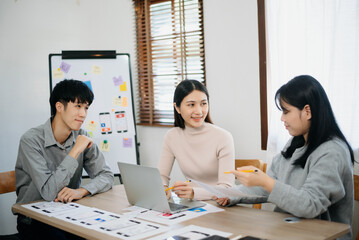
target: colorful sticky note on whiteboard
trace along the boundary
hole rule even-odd
[[[127,107],[128,105],[127,101],[127,97],[122,97],[122,105],[123,107]]]
[[[115,86],[118,86],[123,84],[123,81],[122,76],[118,76],[120,77],[113,77],[113,81]]]
[[[123,147],[132,147],[132,138],[123,138]]]
[[[85,84],[89,87],[92,92],[93,92],[91,81],[84,81]]]
[[[86,129],[89,131],[93,131],[91,132],[95,131],[98,123],[92,120],[90,120],[87,122]]]
[[[123,101],[121,97],[122,96],[114,96],[113,99],[113,105],[116,106],[122,106],[123,105]]]
[[[64,62],[61,62],[60,68],[63,72],[68,73],[71,67],[71,65],[66,63],[67,62],[62,61]]]
[[[93,65],[92,68],[92,73],[98,75],[102,74],[102,67],[101,66]]]
[[[124,81],[123,84],[120,85],[120,91],[127,91],[127,88],[126,81]]]
[[[100,147],[99,145],[100,150],[104,152],[108,152],[110,149],[110,142],[109,144],[108,140],[104,140],[100,142]]]
[[[56,68],[58,69],[53,69],[52,74],[53,74],[53,78],[56,79],[60,79],[64,78],[64,75],[60,68]]]

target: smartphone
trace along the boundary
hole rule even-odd
[[[192,231],[181,234],[173,236],[169,238],[167,238],[167,240],[171,239],[172,240],[197,240],[202,239],[206,237],[210,236],[210,234],[208,234],[196,231]]]
[[[110,113],[108,112],[101,112],[100,114],[99,112],[100,124],[101,134],[110,134],[112,133],[111,120]]]
[[[247,236],[245,237],[239,239],[241,240],[264,240],[264,239],[251,236]]]
[[[229,238],[224,237],[217,235],[211,235],[211,236],[201,239],[204,240],[229,240]]]
[[[123,132],[127,132],[128,131],[127,120],[125,111],[116,111],[115,114],[116,127],[116,131],[119,133]]]

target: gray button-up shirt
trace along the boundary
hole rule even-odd
[[[85,169],[91,179],[89,183],[82,187],[89,191],[92,195],[101,192],[105,192],[111,188],[114,180],[114,176],[110,169],[106,164],[103,154],[100,152],[96,144],[94,144],[79,155],[77,160],[70,156],[68,154],[73,147],[78,135],[84,135],[89,136],[86,131],[82,130],[72,132],[66,141],[63,146],[57,142],[54,137],[51,126],[51,118],[45,123],[35,128],[28,130],[21,138],[19,146],[17,162],[15,167],[16,183],[17,203],[24,203],[32,201],[41,200],[51,201],[55,199],[59,191],[65,187],[75,189],[80,188],[83,168]]]

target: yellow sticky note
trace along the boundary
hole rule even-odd
[[[121,106],[126,107],[128,106],[127,100],[127,97],[122,97],[123,101],[122,99],[123,102],[123,105]]]
[[[123,101],[121,97],[116,96],[114,97],[113,98],[113,105],[116,106],[122,106],[123,105]]]
[[[92,132],[88,132],[91,138],[93,138],[93,133]]]
[[[108,152],[110,149],[110,143],[106,140],[104,140],[100,142],[100,147],[99,145],[100,150],[104,152]]]
[[[99,75],[102,74],[102,67],[100,66],[93,65],[92,68],[92,73],[95,74]]]
[[[97,126],[97,122],[93,121],[94,120],[90,120],[87,122],[86,129],[89,131],[95,131]]]
[[[54,79],[60,79],[64,78],[64,74],[61,70],[60,68],[56,68],[58,69],[53,69],[53,71],[52,71]]]
[[[119,85],[120,91],[127,91],[127,87],[126,82],[125,80],[122,85],[121,83],[120,87]]]

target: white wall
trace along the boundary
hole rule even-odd
[[[259,71],[257,9],[256,1],[248,0],[204,0],[204,23],[207,85],[210,96],[210,113],[215,124],[226,129],[232,133],[235,142],[236,158],[258,158],[266,161],[266,153],[261,150],[259,94]],[[138,131],[141,147],[140,151],[142,164],[150,166],[157,166],[161,151],[164,135],[168,129],[139,126]],[[174,175],[179,177],[182,175],[175,170]]]
[[[0,140],[0,148],[2,155],[0,165],[0,171],[6,171],[14,169],[17,153],[18,143],[21,136],[28,129],[43,123],[50,115],[50,109],[48,101],[49,95],[49,78],[48,55],[52,53],[61,53],[61,50],[115,50],[119,52],[130,53],[132,60],[132,65],[134,69],[135,49],[135,30],[132,0],[108,0],[104,1],[90,0],[83,1],[79,0],[34,0],[30,1],[0,0],[0,7],[0,107],[1,111],[0,124],[1,135]],[[0,234],[7,234],[15,232],[16,226],[14,216],[10,213],[10,209],[16,198],[14,192],[0,197]]]
[[[0,0],[0,107],[1,111],[0,124],[0,149],[2,153],[0,171],[14,170],[19,139],[25,131],[44,122],[49,117],[50,111],[48,102],[49,89],[48,53],[59,53],[63,50],[114,50],[121,52],[130,53],[135,87],[137,82],[135,59],[135,27],[131,0],[108,0],[104,1],[88,0],[34,0],[30,1]],[[206,53],[207,84],[210,95],[211,116],[216,124],[232,132],[235,142],[237,158],[259,158],[265,160],[265,153],[260,150],[259,78],[258,67],[257,15],[256,0],[204,0],[204,18]],[[160,156],[163,138],[168,128],[137,126],[138,138],[141,145],[140,150],[141,164],[156,167]],[[10,212],[11,205],[15,202],[15,193],[0,196],[0,235],[15,232],[15,219]],[[180,171],[176,165],[173,174],[174,179],[183,178]]]

